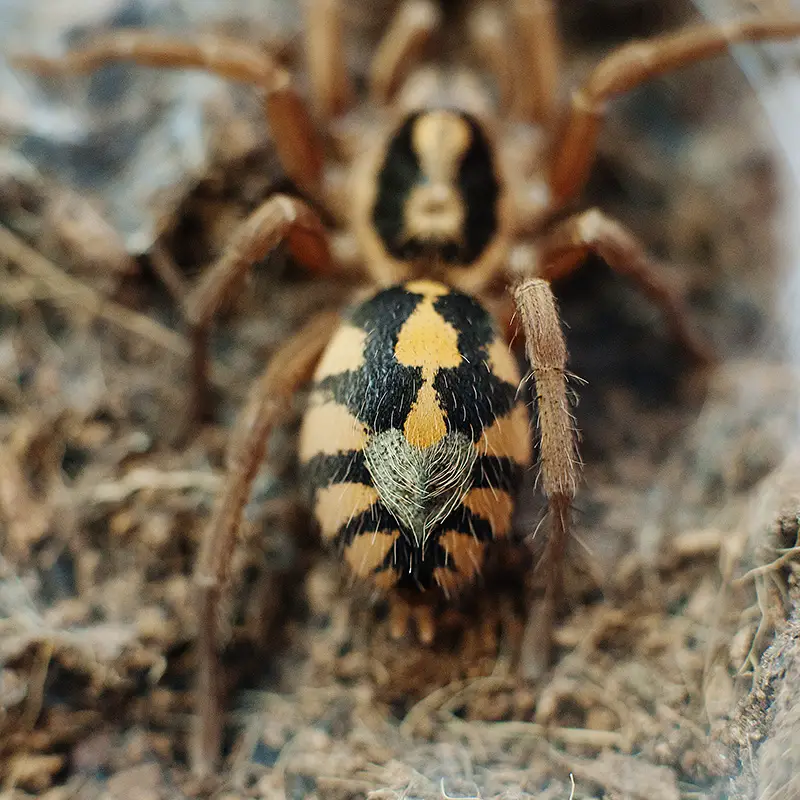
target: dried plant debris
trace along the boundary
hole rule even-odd
[[[727,739],[731,746],[730,759],[741,764],[741,773],[734,779],[720,786],[726,797],[738,798],[762,797],[768,800],[795,797],[800,791],[800,768],[798,742],[800,731],[800,706],[797,695],[800,666],[798,647],[800,640],[800,618],[798,602],[797,575],[792,580],[790,592],[793,603],[791,614],[763,656],[750,693],[740,703],[727,734]]]
[[[221,480],[228,427],[263,360],[317,308],[345,304],[354,287],[307,276],[284,258],[265,263],[219,323],[213,345],[219,422],[188,442],[179,423],[188,416],[188,344],[173,297],[218,252],[231,226],[268,193],[277,178],[275,158],[250,96],[196,75],[197,97],[182,77],[111,70],[97,86],[128,86],[116,109],[74,83],[56,114],[52,92],[0,88],[0,121],[11,145],[0,151],[0,792],[3,798],[261,798],[789,798],[797,794],[797,568],[800,479],[797,451],[798,375],[786,362],[772,302],[782,290],[771,221],[779,202],[778,181],[762,124],[735,68],[723,60],[621,102],[590,193],[637,231],[683,280],[698,320],[724,358],[705,375],[694,374],[659,330],[654,309],[595,261],[558,290],[573,371],[585,379],[576,412],[586,464],[576,506],[564,609],[556,631],[556,663],[541,680],[525,686],[515,678],[514,643],[520,629],[531,563],[503,553],[474,601],[446,618],[433,648],[390,638],[385,608],[344,584],[335,562],[320,551],[304,510],[295,461],[295,421],[277,431],[251,501],[236,563],[225,664],[230,709],[224,778],[201,786],[186,768],[196,625],[190,576],[199,539]],[[45,4],[32,3],[26,17],[42,48],[124,22],[241,31],[279,47],[291,63],[300,23],[292,4],[270,1],[265,12],[219,11],[219,4],[149,4],[101,0],[38,28]],[[91,172],[91,188],[74,178],[75,149],[63,144],[76,102],[84,157],[129,119],[133,158]],[[620,19],[619,3],[565,3],[570,47],[595,48],[586,19]],[[686,6],[663,2],[663,17],[633,1],[623,4],[632,20],[617,36],[677,24]],[[378,34],[385,3],[350,10],[361,33],[352,60],[363,65],[370,37]],[[535,530],[543,513],[530,477],[516,522],[520,531]],[[45,112],[54,114],[54,139],[45,145],[33,127]],[[192,166],[159,155],[178,134]],[[10,131],[14,97],[28,103]],[[157,110],[137,110],[149,97]]]

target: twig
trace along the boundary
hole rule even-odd
[[[468,686],[470,681],[458,680],[434,690],[420,700],[409,710],[400,726],[401,733],[408,736],[412,736],[418,723],[429,714],[440,710],[443,705],[453,696]]]
[[[188,292],[188,286],[187,282],[164,247],[161,242],[155,242],[150,251],[150,259],[153,270],[158,276],[174,300],[180,305],[184,302]]]
[[[28,703],[22,719],[19,724],[19,729],[29,732],[33,729],[39,717],[43,705],[46,679],[54,650],[53,641],[46,638],[42,640],[29,686],[28,695]]]
[[[27,245],[4,226],[0,225],[0,255],[12,262],[41,285],[52,301],[69,311],[79,309],[92,317],[98,317],[124,330],[163,348],[183,358],[187,358],[189,354],[189,343],[181,336],[165,328],[154,320],[129,309],[105,297],[100,293],[78,280],[69,276],[42,255]]]
[[[778,551],[782,554],[771,562],[751,569],[743,575],[733,581],[733,586],[739,586],[751,579],[776,571],[782,567],[795,556],[800,555],[800,546],[796,546]]]
[[[214,492],[219,488],[220,476],[210,472],[186,470],[166,471],[149,468],[138,468],[130,471],[121,480],[101,483],[92,488],[87,499],[91,504],[117,503],[142,490],[159,490],[173,492],[196,489],[210,493]]]
[[[476,795],[466,796],[460,795],[456,796],[447,794],[445,786],[445,779],[443,776],[440,780],[440,793],[442,800],[482,800],[479,790]]]
[[[503,721],[490,723],[474,721],[467,723],[455,717],[447,724],[447,728],[464,733],[467,728],[474,733],[480,732],[497,739],[511,738],[518,740],[526,737],[535,740],[545,740],[562,744],[589,747],[601,750],[607,747],[623,747],[626,743],[626,736],[619,731],[552,726],[548,726],[533,722],[517,721]]]

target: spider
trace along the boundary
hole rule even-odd
[[[754,16],[726,25],[705,24],[623,46],[601,61],[565,105],[560,100],[561,54],[552,0],[508,0],[507,7],[485,1],[469,10],[466,29],[470,44],[494,84],[490,89],[469,69],[424,67],[419,57],[442,23],[441,10],[430,0],[402,0],[370,64],[366,97],[357,104],[343,58],[341,0],[311,0],[306,5],[305,36],[310,104],[300,97],[288,72],[267,53],[244,42],[211,35],[185,41],[147,31],[118,31],[55,60],[27,57],[24,65],[39,72],[87,73],[109,61],[127,59],[146,66],[203,69],[260,88],[279,159],[302,197],[279,194],[269,197],[236,229],[223,256],[206,270],[182,303],[192,333],[194,406],[199,417],[208,412],[208,334],[220,301],[252,266],[283,241],[299,263],[324,274],[358,270],[371,288],[343,315],[322,311],[277,351],[253,386],[229,440],[226,478],[201,545],[195,570],[199,612],[198,673],[192,758],[195,772],[211,773],[219,761],[222,722],[219,659],[222,635],[219,617],[242,514],[269,438],[297,390],[311,381],[311,393],[300,436],[299,455],[312,483],[314,511],[323,539],[336,548],[353,574],[392,598],[391,631],[401,635],[412,621],[422,642],[434,639],[433,604],[475,586],[492,543],[509,537],[516,485],[532,459],[527,407],[517,397],[520,375],[503,326],[487,309],[498,291],[509,284],[537,394],[540,484],[549,506],[545,591],[526,639],[533,661],[547,661],[549,634],[559,596],[572,502],[578,482],[579,458],[567,390],[567,351],[550,283],[568,274],[592,251],[637,284],[660,308],[673,335],[693,356],[706,357],[680,302],[632,233],[597,209],[569,215],[588,178],[608,101],[653,77],[721,52],[732,43],[798,36],[800,19]]]

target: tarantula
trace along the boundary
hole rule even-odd
[[[625,45],[601,61],[565,105],[560,101],[561,55],[552,0],[508,0],[508,4],[479,3],[467,14],[467,38],[492,81],[466,69],[421,66],[419,57],[441,24],[441,11],[432,0],[402,0],[371,62],[366,97],[356,104],[343,53],[340,0],[311,0],[307,4],[305,34],[310,103],[301,98],[288,72],[270,55],[245,42],[209,35],[185,41],[148,31],[118,31],[54,60],[24,58],[25,66],[41,72],[86,72],[123,58],[145,66],[205,69],[260,89],[280,161],[299,192],[268,197],[233,234],[226,252],[201,277],[182,304],[193,338],[194,407],[199,417],[208,410],[208,333],[221,299],[255,263],[283,241],[297,260],[317,272],[358,271],[377,288],[342,316],[323,311],[279,350],[254,385],[229,440],[226,480],[205,534],[196,567],[200,622],[194,767],[199,773],[213,770],[219,756],[222,718],[219,684],[220,600],[227,584],[242,513],[270,435],[297,390],[311,379],[313,385],[298,447],[312,483],[314,512],[324,540],[335,547],[354,574],[394,598],[391,629],[402,634],[412,617],[423,642],[434,637],[433,604],[473,586],[492,542],[510,536],[514,489],[532,459],[527,408],[515,394],[521,377],[505,333],[484,304],[509,283],[537,390],[540,483],[550,510],[546,588],[534,629],[540,634],[530,660],[547,660],[549,631],[557,603],[579,462],[566,385],[566,349],[551,285],[596,251],[613,269],[631,278],[662,310],[673,334],[693,355],[704,356],[681,305],[641,246],[627,230],[597,209],[566,215],[587,181],[608,101],[648,79],[724,51],[731,43],[800,35],[800,19],[755,16],[724,25],[708,24]]]

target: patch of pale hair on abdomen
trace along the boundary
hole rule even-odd
[[[471,487],[477,453],[470,438],[459,432],[451,431],[435,444],[426,448],[418,448],[409,444],[400,430],[394,428],[372,436],[364,452],[366,465],[381,501],[399,523],[410,531],[418,545],[422,545],[432,530],[455,510]]]

